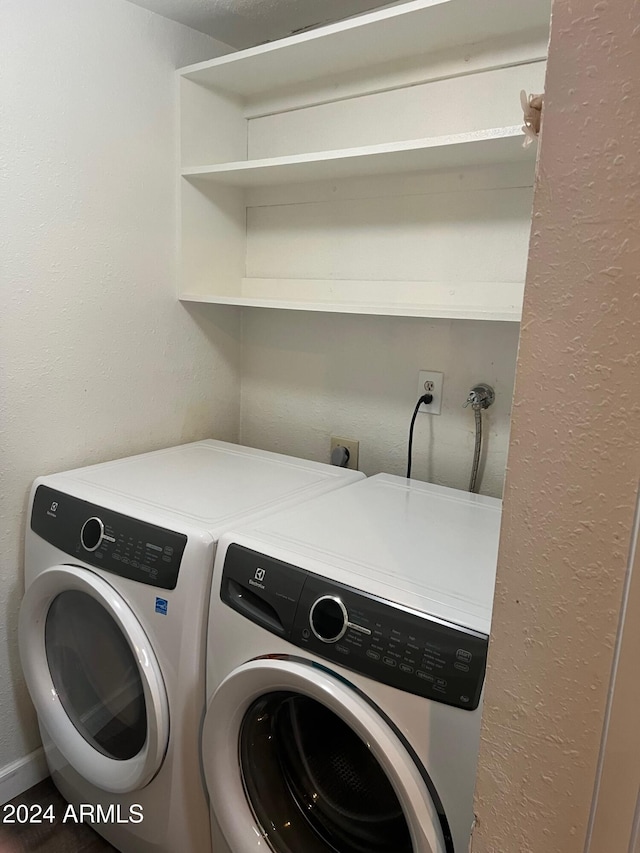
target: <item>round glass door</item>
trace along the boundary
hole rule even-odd
[[[261,825],[271,827],[270,840],[276,850],[285,852],[338,850],[342,853],[412,853],[413,849],[408,825],[398,798],[384,771],[367,746],[341,718],[315,699],[291,692],[275,692],[258,699],[247,709],[240,734],[240,757],[242,774],[247,796]]]
[[[133,653],[119,627],[104,607],[87,593],[73,590],[59,593],[50,605],[45,621],[45,647],[52,680],[63,708],[80,735],[104,755],[117,760],[131,759],[143,749],[147,734],[146,709],[143,685]]]
[[[157,662],[143,629],[128,605],[107,582],[94,573],[79,567],[58,566],[40,574],[26,592],[20,612],[20,651],[27,684],[41,722],[62,754],[83,777],[102,789],[115,792],[131,791],[146,785],[160,768],[168,740],[168,706],[163,682]]]
[[[408,853],[442,853],[446,850],[438,813],[418,767],[393,728],[368,700],[325,670],[303,661],[262,658],[243,664],[224,679],[210,700],[203,727],[203,761],[212,808],[229,847],[238,853],[264,850],[265,841],[274,853]]]

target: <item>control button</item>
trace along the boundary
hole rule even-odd
[[[397,664],[396,660],[387,656],[383,656],[382,660],[384,664],[391,667],[395,667]]]
[[[310,627],[316,637],[324,643],[334,643],[340,640],[347,630],[349,620],[347,610],[341,599],[336,596],[325,595],[316,600],[312,606],[309,615]]]
[[[470,668],[467,664],[462,663],[458,661],[457,660],[454,664],[454,668],[460,671],[464,672],[468,672]]]
[[[170,563],[172,558],[169,556],[163,556],[162,559],[165,563],[166,562]]]
[[[102,521],[96,517],[90,517],[82,526],[80,534],[80,542],[86,551],[93,552],[101,545],[104,535],[104,526]]]
[[[132,560],[130,564],[132,567],[137,568],[139,567],[139,565],[138,561],[134,560]]]
[[[420,678],[429,682],[433,682],[435,680],[433,676],[429,674],[419,670],[415,674]]]
[[[437,678],[435,684],[441,687],[446,687],[447,685],[447,681],[443,679]]]
[[[129,558],[125,557],[124,556],[121,560],[122,563],[128,565],[130,561]]]
[[[404,663],[399,664],[399,668],[402,672],[409,673],[413,673],[414,669],[410,666]]]
[[[472,659],[472,653],[466,650],[462,649],[458,649],[456,652],[456,659],[465,663],[469,663]]]
[[[371,649],[366,650],[366,655],[370,658],[374,660],[379,660],[381,656],[380,657],[380,653]]]
[[[306,628],[304,630],[303,628],[302,635],[303,639],[307,640],[310,636],[310,630]]]
[[[462,703],[467,704],[470,702],[470,697],[466,695],[461,695],[459,698]]]
[[[167,546],[164,549],[164,553],[170,556],[173,555],[174,551],[173,547]]]

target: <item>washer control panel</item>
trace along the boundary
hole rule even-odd
[[[312,653],[399,689],[468,710],[478,708],[485,673],[488,636],[411,610],[235,544],[230,546],[226,554],[221,587],[221,599],[249,619]]]
[[[164,589],[174,589],[177,583],[180,566],[187,540],[186,536],[112,511],[41,485],[36,490],[31,518],[31,529],[52,545],[84,562],[114,574]]]

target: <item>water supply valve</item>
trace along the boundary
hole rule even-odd
[[[479,383],[470,390],[466,401],[464,407],[471,405],[473,409],[487,409],[495,402],[495,393],[492,387],[484,383]]]

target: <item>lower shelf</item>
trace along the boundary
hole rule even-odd
[[[246,278],[241,280],[240,292],[236,295],[195,294],[185,293],[180,295],[181,301],[254,307],[262,307],[289,310],[460,319],[472,319],[519,322],[521,318],[524,286],[522,282],[472,282],[454,283],[406,281],[303,280]]]

